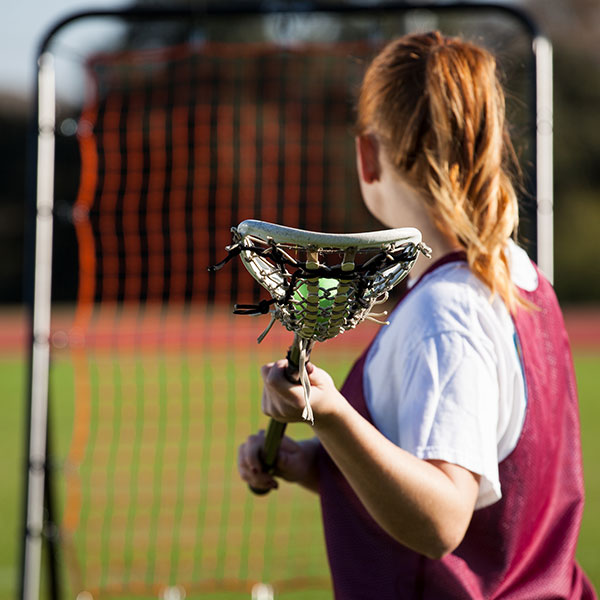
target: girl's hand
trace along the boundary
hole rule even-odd
[[[302,413],[305,403],[302,385],[289,382],[285,375],[287,360],[283,359],[274,363],[270,363],[263,366],[261,371],[264,384],[262,402],[262,409],[265,414],[281,422],[285,423],[302,421]],[[311,387],[310,396],[310,402],[316,419],[333,413],[340,402],[345,402],[328,373],[308,362],[307,367]]]
[[[316,438],[297,442],[288,437],[283,438],[279,450],[275,472],[271,475],[263,471],[261,462],[259,458],[259,454],[264,442],[265,433],[262,429],[258,434],[249,436],[246,442],[239,447],[238,458],[238,468],[241,478],[253,488],[258,489],[275,489],[279,486],[275,477],[280,477],[287,481],[296,482],[316,492],[317,486],[316,457],[318,442]]]

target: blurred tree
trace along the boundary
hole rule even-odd
[[[26,183],[27,109],[27,103],[20,98],[10,95],[3,95],[0,99],[0,159],[0,238],[2,242],[2,251],[0,255],[0,303],[17,303],[21,301],[23,292],[22,269],[24,217],[24,211],[26,192]]]

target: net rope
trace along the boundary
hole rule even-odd
[[[420,253],[430,258],[430,249],[423,243],[387,244],[380,250],[353,248],[349,251],[336,248],[311,248],[311,262],[292,257],[290,251],[299,254],[308,250],[304,247],[275,242],[271,239],[262,239],[252,236],[243,237],[233,228],[234,244],[228,247],[228,258],[213,269],[218,269],[235,256],[240,255],[254,277],[271,295],[271,301],[262,301],[257,305],[236,304],[234,312],[238,314],[259,314],[270,312],[273,320],[279,320],[290,331],[296,333],[302,338],[322,342],[355,327],[366,318],[376,319],[387,313],[373,313],[373,307],[388,300],[389,291],[405,278]],[[342,256],[342,261],[328,265],[323,259]],[[361,258],[366,259],[362,264],[357,264]],[[262,333],[258,341],[265,339]]]

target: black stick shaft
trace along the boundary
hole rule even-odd
[[[259,455],[262,463],[263,471],[269,473],[273,472],[277,461],[277,457],[282,438],[284,436],[287,424],[278,421],[272,418],[269,423],[265,437],[264,443]],[[300,383],[299,371],[300,353],[300,339],[296,334],[287,355],[288,365],[285,371],[286,378],[292,383],[296,384]],[[269,492],[269,489],[260,489],[249,486],[252,492],[258,495],[263,495]]]

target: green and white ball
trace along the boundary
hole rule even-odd
[[[339,280],[330,278],[319,278],[318,283],[318,301],[319,315],[317,318],[317,323],[326,323],[329,319],[326,317],[322,316],[323,312],[330,314],[330,309],[334,306]],[[307,299],[309,298],[309,285],[303,282],[296,290],[293,296],[295,301],[302,303],[305,307],[310,305]]]

